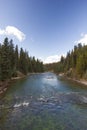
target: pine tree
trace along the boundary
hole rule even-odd
[[[28,62],[28,72],[33,72],[32,61],[32,57],[29,57]]]
[[[29,57],[28,52],[23,50],[23,48],[20,49],[20,53],[18,52],[18,48],[17,44],[15,48],[15,45],[14,47],[13,40],[8,41],[8,38],[5,38],[3,44],[0,44],[0,80],[4,80],[2,81],[9,79],[13,76],[17,76],[17,73],[15,72],[19,71],[26,75],[29,72],[43,72],[43,63],[37,59],[36,61],[35,57],[31,58],[33,57]]]
[[[10,40],[9,45],[9,57],[10,63],[11,73],[11,77],[15,72],[15,56],[14,47],[13,40]]]
[[[36,61],[34,55],[32,59],[32,64],[33,72],[37,72],[36,65]]]
[[[0,81],[1,79],[1,43],[0,45]]]
[[[25,51],[24,53],[24,51],[21,47],[20,52],[19,65],[19,69],[23,74],[27,74],[28,70],[27,61],[27,55]]]
[[[15,51],[15,65],[16,69],[15,67],[16,71],[19,69],[19,57],[18,50],[18,46],[16,44]]]
[[[8,38],[5,38],[4,42],[2,46],[1,53],[1,80],[5,80],[11,78],[11,65],[10,67],[11,62],[9,58],[9,53],[10,55],[9,49],[9,45]]]

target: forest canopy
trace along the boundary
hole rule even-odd
[[[38,59],[35,59],[34,55],[33,57],[29,57],[28,52],[25,50],[24,52],[23,48],[20,48],[20,50],[18,49],[18,45],[14,46],[13,41],[14,40],[10,40],[9,42],[8,38],[5,38],[3,43],[0,44],[0,80],[3,80],[1,81],[9,79],[12,77],[18,76],[17,75],[17,73],[18,71],[25,75],[27,75],[29,73],[36,72],[34,73],[39,72],[43,72],[44,70],[43,66],[43,62]]]
[[[50,64],[46,64],[45,67],[48,71],[49,70],[56,72],[54,73],[63,73],[68,76],[70,77],[79,78],[83,78],[87,79],[87,45],[83,45],[83,47],[81,43],[77,44],[79,45],[74,46],[74,47],[71,51],[67,52],[67,53],[66,57],[61,56],[61,58],[60,62]]]

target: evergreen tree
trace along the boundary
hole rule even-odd
[[[1,43],[0,45],[0,81],[1,79]]]
[[[15,50],[15,66],[16,72],[19,68],[19,58],[18,49],[18,45],[16,45]]]
[[[1,53],[1,79],[4,80],[11,78],[11,68],[10,64],[11,62],[9,58],[9,53],[10,55],[9,49],[9,45],[8,38],[5,38],[4,42],[2,46]]]
[[[32,61],[32,57],[29,57],[28,62],[28,72],[33,72]]]
[[[76,77],[76,78],[79,77],[81,78],[85,76],[86,80],[87,78],[87,45],[82,46],[80,42],[77,46],[74,46],[74,48],[70,53],[70,51],[68,52],[66,57],[64,59],[62,56],[60,62],[46,65],[46,67],[50,70],[54,70],[54,72],[59,73],[63,72],[69,76]]]
[[[15,72],[15,56],[14,47],[13,40],[10,40],[9,45],[9,58],[10,62],[11,74],[12,76]]]
[[[25,51],[24,53],[24,51],[21,47],[20,52],[19,65],[19,69],[23,74],[27,74],[28,70],[27,61],[27,55]]]
[[[18,52],[18,48],[17,44],[15,48],[12,40],[8,41],[8,38],[5,38],[3,44],[0,44],[0,80],[5,80],[9,79],[13,76],[17,76],[17,71],[19,71],[26,75],[27,74],[30,72],[42,72],[43,70],[43,63],[37,59],[36,61],[35,57],[31,58],[33,57],[29,57],[28,52],[23,50],[23,48],[20,49],[20,52]]]
[[[36,63],[34,55],[32,59],[32,64],[33,72],[36,72],[37,68],[36,67]]]

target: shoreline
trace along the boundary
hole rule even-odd
[[[8,88],[8,86],[11,81],[12,80],[8,80],[3,82],[1,80],[0,83],[0,96],[5,93]]]
[[[68,76],[64,75],[64,72],[63,74],[59,74],[59,77],[62,77],[67,79],[68,80],[69,80],[79,83],[79,84],[87,86],[87,80],[83,79],[78,79],[67,77]]]
[[[71,80],[81,84],[87,86],[87,81],[83,79],[76,80],[78,79],[74,79],[68,78]]]
[[[9,87],[9,85],[12,81],[24,78],[26,76],[20,76],[16,77],[13,77],[10,79],[6,81],[0,81],[0,97],[6,92]]]
[[[10,79],[6,81],[0,81],[0,97],[6,92],[9,87],[9,84],[13,81],[21,79],[26,77],[27,76],[31,75],[32,74],[38,74],[36,73],[28,73],[27,75],[23,75],[23,74],[17,77],[13,77]]]

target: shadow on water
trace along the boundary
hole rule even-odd
[[[45,73],[41,74],[35,74],[31,75],[24,79],[18,80],[16,82],[12,83],[8,90],[6,94],[0,101],[0,130],[50,130],[86,130],[87,128],[87,89],[86,87],[84,88],[74,83],[73,84],[69,82],[64,80],[60,80],[55,74],[51,73]]]

